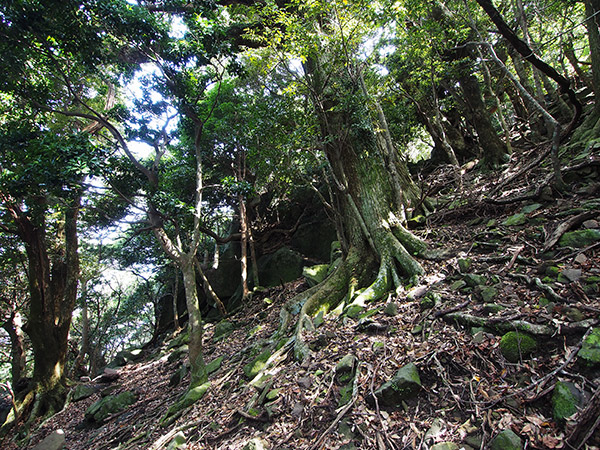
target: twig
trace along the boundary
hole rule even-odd
[[[321,435],[317,440],[308,450],[315,450],[319,448],[325,438],[337,425],[345,415],[354,405],[358,397],[358,380],[360,376],[360,367],[367,364],[363,362],[359,362],[353,384],[353,388],[352,397],[350,401],[342,408],[334,420],[331,424]]]

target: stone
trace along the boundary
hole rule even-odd
[[[578,358],[580,358],[585,365],[591,366],[595,366],[600,365],[600,328],[594,328],[590,334],[586,338],[583,343],[581,348],[578,353]]]
[[[533,337],[521,332],[512,331],[507,333],[501,338],[500,345],[500,350],[503,356],[510,362],[517,363],[521,358],[525,358],[532,354],[537,347],[537,343]]]
[[[222,321],[217,323],[214,330],[213,335],[213,341],[217,341],[222,340],[226,338],[234,331],[235,327],[231,322],[226,321]]]
[[[442,442],[434,445],[428,448],[431,450],[459,450],[459,446],[456,444],[452,442]]]
[[[258,262],[259,270],[259,278],[263,286],[267,288],[281,285],[281,284],[295,280],[301,276],[304,263],[303,257],[297,252],[284,246],[272,254],[266,255],[260,258]]]
[[[585,229],[565,233],[558,242],[559,246],[566,247],[581,248],[586,247],[600,240],[600,230],[596,229]]]
[[[463,273],[467,273],[468,272],[472,265],[472,261],[469,257],[464,259],[458,259],[459,272]]]
[[[113,368],[106,367],[103,371],[104,372],[93,380],[94,382],[107,383],[116,381],[119,377],[119,372],[117,369]]]
[[[317,265],[302,268],[302,274],[307,281],[309,286],[312,287],[320,283],[327,277],[329,266],[329,264],[321,264]]]
[[[393,302],[390,302],[386,304],[384,311],[385,314],[389,316],[396,316],[398,313],[398,307],[397,303]]]
[[[451,290],[456,291],[457,291],[467,286],[467,283],[463,280],[461,278],[461,280],[454,281],[450,287]]]
[[[336,368],[336,379],[341,383],[345,383],[352,379],[354,375],[354,371],[356,366],[357,360],[355,356],[351,354],[347,354],[337,363]]]
[[[88,421],[101,422],[111,415],[120,411],[131,405],[137,401],[137,395],[129,390],[116,395],[112,395],[105,397],[91,405],[85,412],[85,417]]]
[[[582,223],[584,224],[582,224],[584,228],[589,229],[599,228],[600,226],[599,222],[597,220],[591,219],[592,220],[587,220]]]
[[[409,363],[398,370],[391,380],[385,383],[375,392],[380,404],[387,406],[400,406],[403,401],[417,395],[421,388],[421,381],[419,375],[417,366],[413,363]]]
[[[507,218],[502,224],[502,225],[507,226],[516,226],[523,225],[527,223],[527,218],[525,213],[517,213]]]
[[[556,421],[562,423],[569,417],[578,411],[578,407],[581,406],[582,398],[581,392],[577,389],[573,383],[559,381],[555,385],[551,401],[552,405],[553,416]]]
[[[268,450],[270,447],[269,443],[265,440],[261,438],[254,438],[249,441],[245,445],[242,450]]]
[[[507,429],[502,431],[491,441],[490,446],[490,450],[523,450],[522,439],[517,435],[510,429]]]
[[[561,273],[568,281],[572,282],[577,281],[581,278],[582,274],[582,270],[580,269],[574,269],[570,268],[572,269],[564,269]]]
[[[32,450],[62,450],[66,444],[65,434],[63,430],[59,429],[54,431],[35,446]]]
[[[206,364],[206,371],[208,375],[209,375],[217,371],[221,366],[224,356],[221,356],[217,358]]]
[[[486,303],[488,303],[496,297],[498,293],[497,289],[493,287],[489,286],[485,286],[480,290],[480,294],[482,298],[482,300]]]
[[[463,278],[467,285],[471,287],[482,286],[486,284],[487,280],[486,276],[475,274],[465,274]]]
[[[521,210],[521,212],[525,214],[530,214],[530,213],[535,211],[543,206],[544,205],[542,205],[538,203],[534,203],[524,206]]]
[[[588,262],[588,258],[582,253],[581,253],[576,256],[574,261],[579,264],[582,265],[586,264]]]
[[[83,384],[79,384],[73,389],[71,398],[73,402],[76,402],[82,400],[91,396],[99,390],[94,386],[87,385]]]
[[[127,365],[128,363],[137,361],[141,359],[143,355],[141,349],[127,349],[119,351],[116,355],[114,359],[106,367],[112,368],[121,367]]]
[[[266,362],[271,356],[271,351],[268,349],[266,349],[252,361],[245,365],[243,369],[244,373],[248,379],[253,379],[264,367]]]
[[[186,438],[183,432],[179,431],[173,438],[170,442],[167,448],[167,450],[175,450],[185,446],[186,442]]]

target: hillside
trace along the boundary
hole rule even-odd
[[[314,329],[304,334],[311,351],[309,359],[297,361],[292,352],[291,331],[275,340],[282,308],[309,286],[303,278],[256,295],[243,308],[221,322],[206,324],[203,342],[206,362],[213,362],[206,391],[199,400],[166,418],[167,411],[185,394],[188,381],[184,332],[166,339],[162,344],[144,349],[140,359],[118,368],[118,380],[105,383],[74,383],[93,387],[93,395],[71,403],[61,412],[34,429],[30,441],[23,442],[13,435],[4,439],[2,449],[32,448],[53,431],[64,430],[68,450],[189,448],[194,449],[421,449],[598,448],[600,444],[600,372],[598,346],[599,298],[600,270],[598,154],[581,154],[564,173],[571,193],[556,197],[540,187],[549,171],[543,164],[509,182],[502,199],[494,197],[494,188],[516,172],[516,162],[501,173],[485,174],[465,168],[462,190],[453,190],[453,171],[438,169],[425,183],[437,202],[437,210],[414,229],[436,251],[430,260],[421,260],[427,273],[416,283],[360,310],[341,310],[313,320]],[[96,423],[85,419],[85,411],[103,395],[115,395],[129,391],[135,394],[132,404]],[[421,387],[396,383],[402,393],[379,390],[399,369],[416,366]],[[540,194],[534,199],[517,199],[535,190]],[[502,440],[511,437],[522,442],[514,447]],[[532,149],[527,158],[534,160],[539,149]],[[183,444],[175,446],[179,435]]]

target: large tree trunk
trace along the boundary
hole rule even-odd
[[[426,245],[403,227],[400,219],[404,214],[401,207],[411,205],[416,188],[410,185],[411,181],[406,167],[399,158],[390,158],[389,137],[376,135],[383,129],[378,109],[364,94],[359,77],[353,79],[347,74],[336,73],[335,89],[322,80],[334,78],[323,75],[323,69],[316,57],[307,62],[306,68],[311,84],[311,99],[315,108],[324,144],[324,150],[330,165],[336,188],[337,203],[343,226],[342,236],[345,259],[335,272],[322,283],[301,297],[303,305],[297,329],[296,344],[296,356],[301,359],[307,355],[308,350],[302,339],[302,333],[306,319],[320,310],[326,311],[336,306],[346,297],[349,304],[362,307],[368,302],[379,298],[393,287],[402,285],[401,276],[410,277],[421,274],[424,270],[412,255],[421,253]],[[389,164],[393,164],[397,177],[391,178]],[[372,117],[368,107],[371,103],[375,112]],[[359,295],[355,295],[356,289],[365,288]],[[403,180],[404,187],[396,180]]]
[[[508,149],[504,142],[500,139],[492,124],[489,114],[485,107],[483,100],[479,83],[475,77],[470,72],[470,68],[464,67],[463,72],[459,77],[459,81],[467,106],[467,115],[477,132],[479,139],[479,143],[482,149],[482,158],[484,166],[492,168],[499,167],[505,160],[508,153]]]
[[[30,313],[25,329],[31,340],[34,357],[34,366],[33,379],[41,396],[36,401],[36,413],[43,414],[47,411],[55,411],[61,407],[64,400],[63,393],[68,345],[68,336],[74,307],[76,302],[79,271],[77,221],[80,205],[80,198],[78,195],[64,211],[64,228],[59,233],[58,239],[63,245],[57,254],[50,258],[47,248],[44,220],[34,225],[29,218],[21,215],[16,220],[20,236],[25,243],[28,262],[28,275],[30,295]]]
[[[588,39],[589,43],[592,68],[592,81],[595,97],[595,107],[594,112],[596,116],[600,116],[600,31],[599,33],[600,19],[597,14],[600,10],[600,0],[585,0],[586,25],[588,32]]]

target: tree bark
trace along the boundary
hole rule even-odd
[[[14,391],[16,391],[16,386],[19,381],[24,376],[26,367],[26,355],[25,353],[22,317],[18,311],[15,311],[7,321],[2,326],[9,335],[11,344],[11,383]]]
[[[472,124],[476,129],[479,139],[479,143],[482,149],[482,158],[484,166],[492,168],[497,168],[503,163],[508,153],[508,149],[504,142],[500,139],[491,122],[489,114],[485,107],[483,100],[479,83],[473,74],[471,74],[469,68],[464,67],[462,72],[458,78],[467,106],[467,112]]]
[[[30,296],[30,311],[28,321],[23,330],[30,336],[34,357],[34,367],[33,378],[42,397],[38,402],[40,413],[50,410],[56,410],[62,406],[69,331],[76,300],[79,269],[77,222],[80,206],[80,194],[76,194],[64,211],[64,229],[58,237],[61,244],[57,254],[51,258],[48,253],[45,217],[45,205],[43,199],[32,214],[37,217],[36,223],[13,206],[12,213],[18,228],[19,235],[25,244],[28,263],[28,276]]]
[[[595,107],[594,111],[596,115],[600,115],[600,34],[599,30],[600,22],[600,0],[584,0],[585,11],[587,19],[586,24],[588,35],[592,68],[592,81],[595,97]]]

